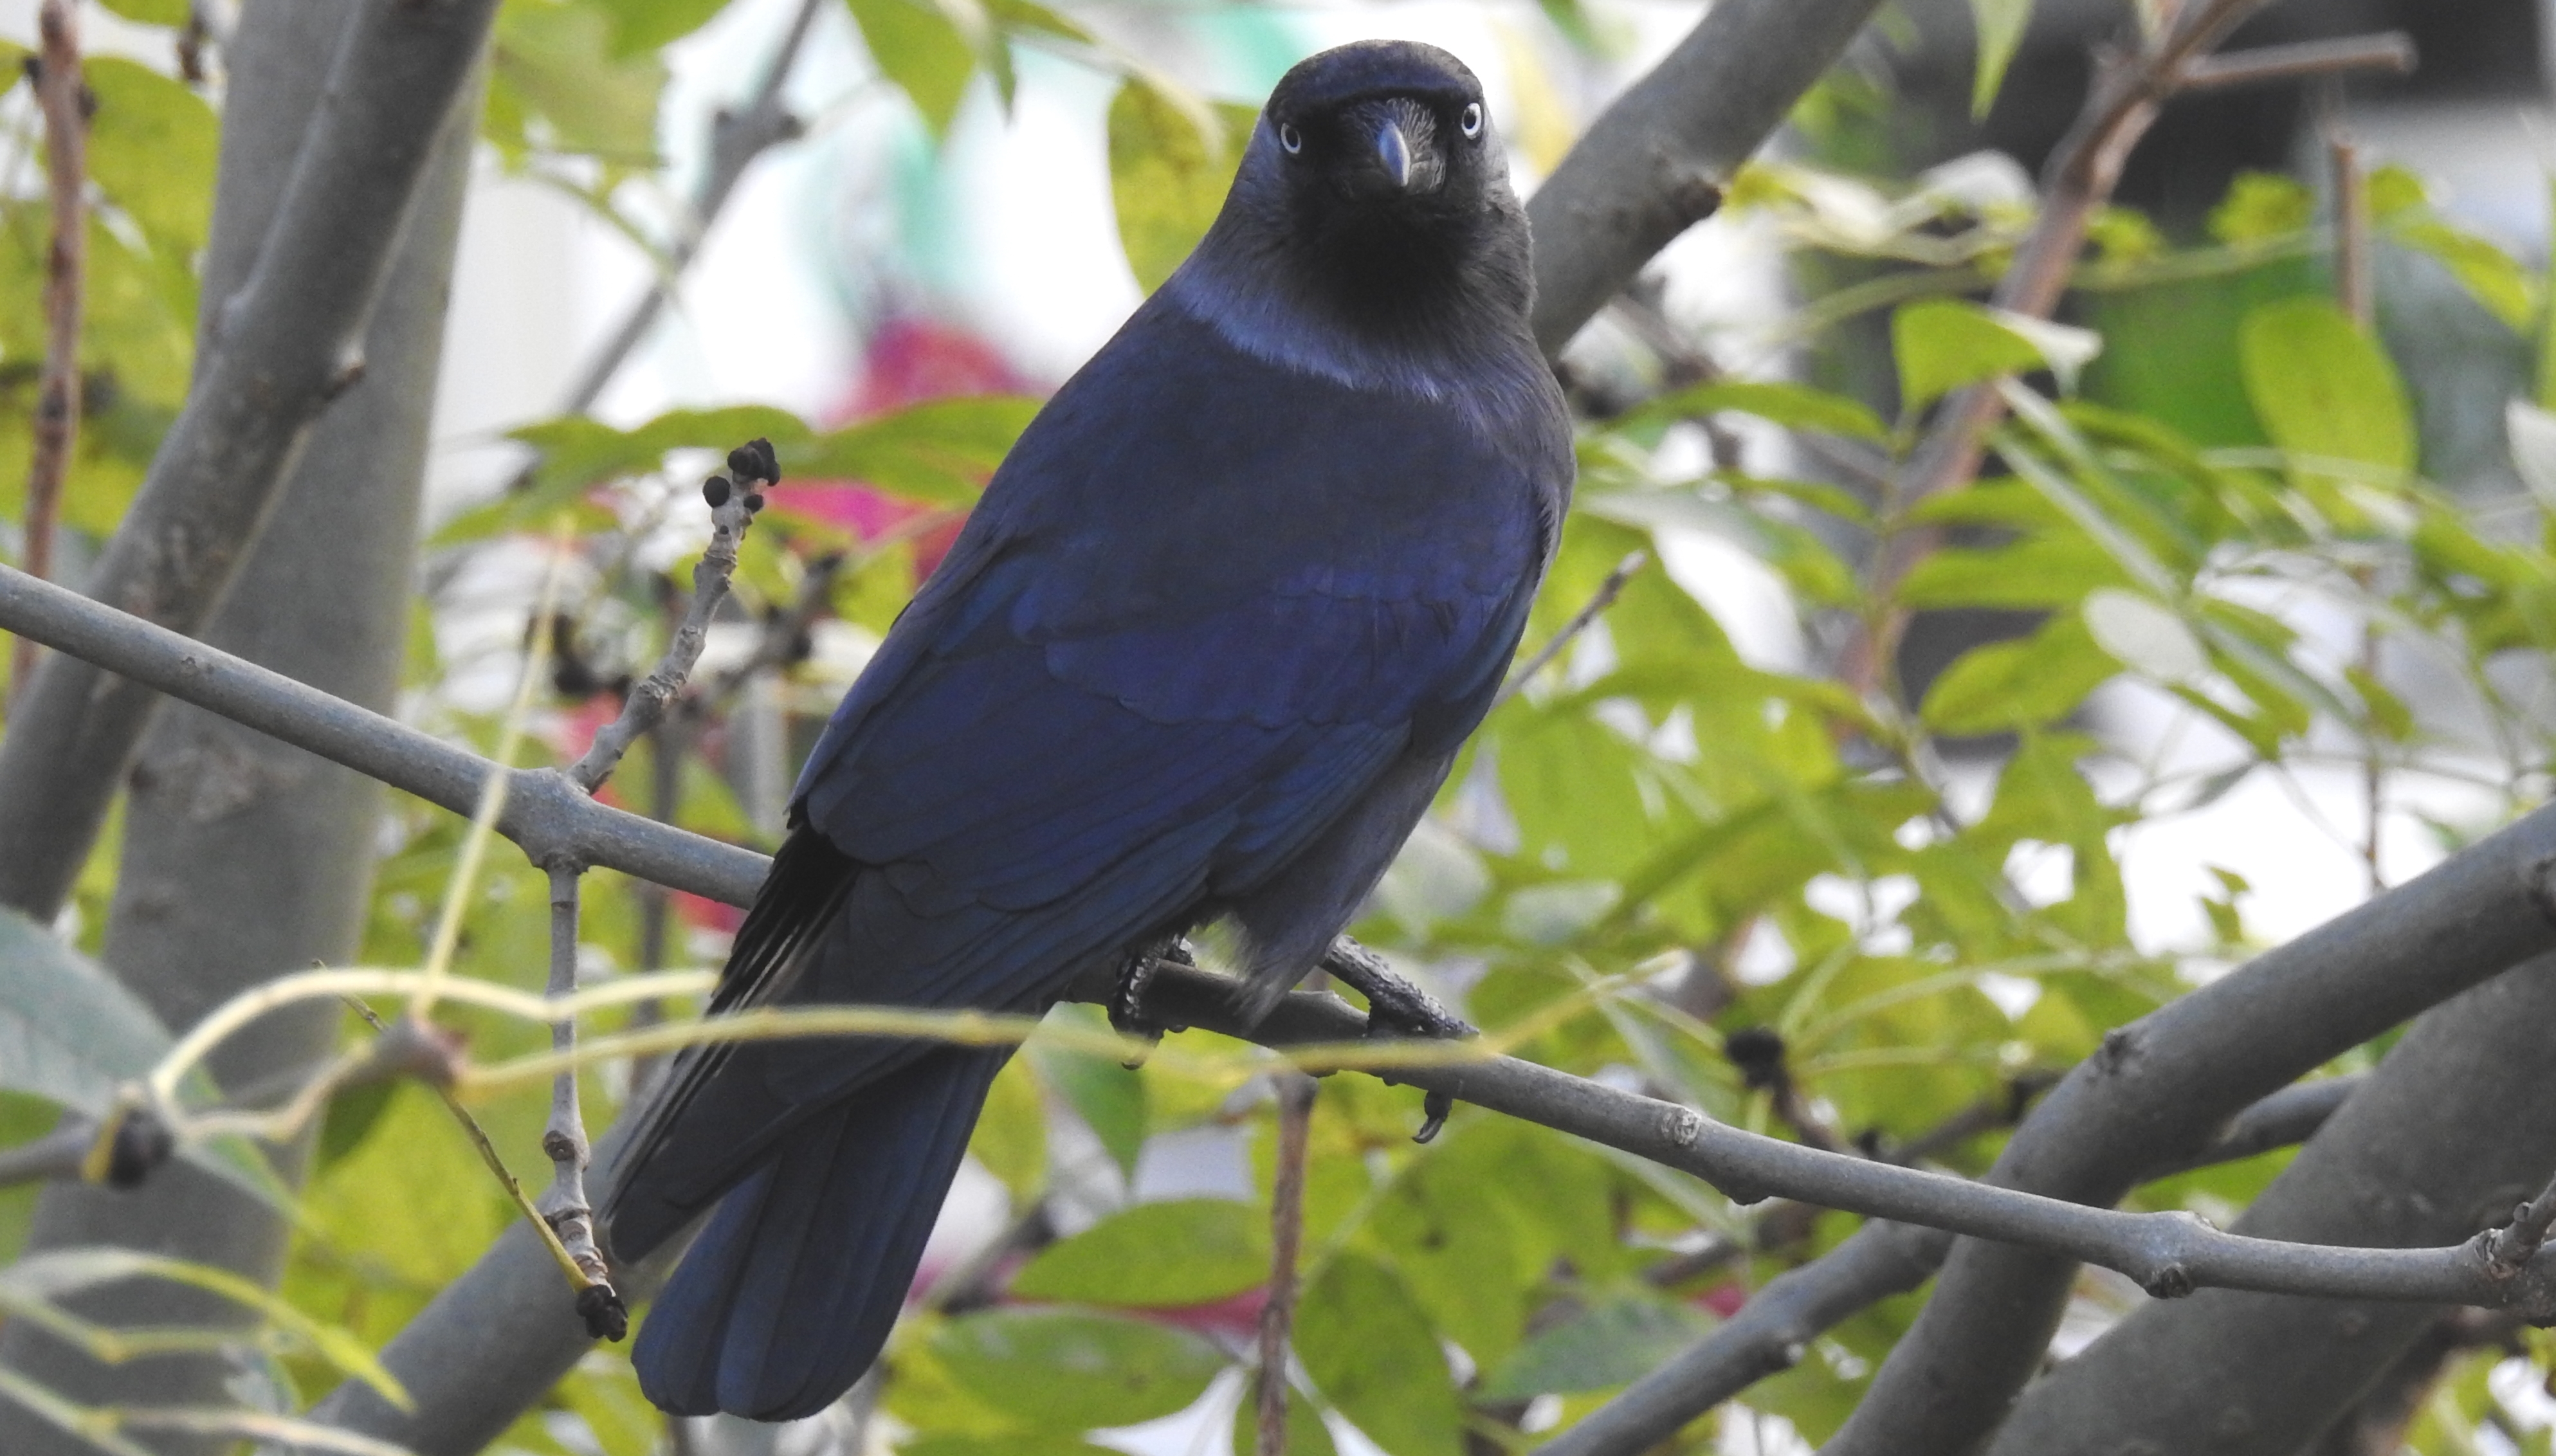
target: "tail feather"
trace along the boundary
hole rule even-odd
[[[897,1317],[992,1079],[1010,1049],[960,1050],[940,1050],[870,1086],[793,1133],[775,1159],[726,1194],[642,1326],[633,1357],[644,1393],[661,1407],[684,1415],[725,1411],[767,1421],[795,1418],[825,1409],[874,1362]]]

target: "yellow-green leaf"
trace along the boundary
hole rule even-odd
[[[1010,1290],[1018,1297],[1132,1307],[1170,1307],[1212,1302],[1256,1286],[1267,1278],[1269,1255],[1266,1212],[1253,1205],[1222,1199],[1194,1198],[1138,1204],[1040,1252],[1015,1277]]]
[[[2335,304],[2319,297],[2297,297],[2260,305],[2247,314],[2240,328],[2239,355],[2246,390],[2257,417],[2274,443],[2293,456],[2293,472],[2306,471],[2315,459],[2349,462],[2391,472],[2409,471],[2415,463],[2415,440],[2408,401],[2393,366],[2374,340]]]
[[[1972,103],[1974,119],[1985,118],[2000,89],[2002,78],[2022,39],[2033,12],[2033,0],[1970,0],[1977,36],[1977,54]]]
[[[1220,207],[1257,113],[1246,107],[1209,103],[1174,93],[1142,77],[1132,77],[1120,86],[1108,110],[1107,126],[1112,197],[1122,249],[1141,287],[1149,293],[1161,285],[1197,245]]]

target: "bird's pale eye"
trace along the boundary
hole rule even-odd
[[[1301,153],[1303,143],[1302,135],[1293,124],[1282,122],[1278,128],[1278,138],[1283,149],[1291,156]]]
[[[1460,124],[1463,135],[1469,139],[1478,138],[1482,130],[1484,117],[1483,109],[1479,101],[1468,105],[1462,114]]]

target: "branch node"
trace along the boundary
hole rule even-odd
[[[1703,1132],[1704,1122],[1702,1115],[1691,1109],[1674,1105],[1665,1105],[1659,1114],[1658,1133],[1664,1141],[1679,1149],[1692,1148]]]
[[[2107,1032],[2092,1060],[2096,1070],[2104,1075],[2120,1075],[2144,1051],[2144,1034],[2134,1026],[2115,1027]]]

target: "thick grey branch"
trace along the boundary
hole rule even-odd
[[[1719,0],[1677,49],[1595,121],[1529,202],[1536,266],[1535,334],[1552,357],[1665,245],[1713,211],[1737,171],[1763,144],[1810,85],[1835,62],[1878,6],[1877,0]]]
[[[2235,1225],[2238,1232],[2314,1244],[2420,1245],[2465,1237],[2509,1210],[2556,1162],[2556,1052],[2543,1031],[2556,1013],[2556,956],[2540,956],[2422,1016],[2350,1101]],[[2133,1448],[2232,1456],[2291,1456],[2375,1386],[2439,1323],[2440,1307],[2207,1292],[2190,1300],[2141,1308],[2027,1392],[1991,1446],[1992,1456],[2075,1456]]]
[[[361,340],[436,137],[480,54],[496,0],[365,0],[355,12],[254,271],[206,328],[193,389],[89,583],[95,597],[141,617],[192,634],[210,617],[321,410],[362,372]],[[111,681],[87,662],[53,659],[38,668],[0,743],[0,902],[49,921],[68,892],[156,699],[138,683]]]
[[[1537,1451],[1537,1456],[1629,1456],[1663,1442],[1684,1425],[1756,1382],[1796,1365],[1814,1337],[1879,1300],[1918,1287],[1939,1269],[1954,1244],[1950,1232],[1874,1220],[1828,1254],[1775,1278],[1706,1337],[1629,1386],[1621,1395]],[[2151,1176],[2238,1159],[2308,1140],[2360,1089],[2365,1078],[2354,1075],[2297,1084],[2272,1093],[2233,1118],[2215,1142],[2188,1162],[2152,1171]]]

